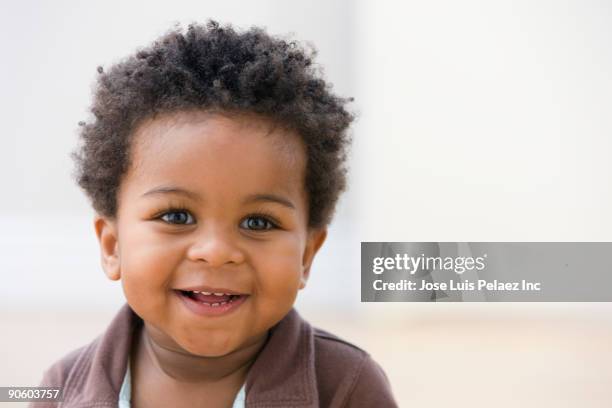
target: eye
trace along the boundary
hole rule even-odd
[[[159,218],[165,222],[171,224],[184,225],[193,224],[195,221],[193,217],[189,212],[182,210],[170,210],[161,215]]]
[[[241,222],[240,227],[250,230],[258,231],[262,231],[271,230],[277,228],[276,224],[271,221],[267,217],[258,215],[253,215],[246,218]]]

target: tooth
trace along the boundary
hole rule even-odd
[[[199,292],[205,295],[211,295],[211,292]]]
[[[216,307],[219,306],[219,303],[212,303],[212,307]]]
[[[225,302],[221,302],[220,305],[224,305],[228,303],[224,301]]]
[[[223,293],[214,293],[215,296],[222,296],[225,294]]]

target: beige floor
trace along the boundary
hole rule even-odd
[[[312,323],[337,334],[368,350],[387,372],[401,407],[582,407],[612,407],[612,320],[607,317],[610,307],[593,305],[565,306],[551,309],[522,306],[454,306],[448,305],[404,306],[411,313],[404,315],[398,307],[381,317],[381,305],[375,312],[345,315],[316,311],[302,311]],[[0,316],[3,332],[0,342],[0,386],[36,385],[44,368],[65,352],[89,341],[105,328],[114,313],[11,313],[4,311]],[[12,403],[3,405],[16,407],[26,405]]]

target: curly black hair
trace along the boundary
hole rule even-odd
[[[71,154],[76,164],[75,179],[89,197],[95,210],[102,216],[115,218],[117,209],[117,193],[123,176],[130,166],[130,139],[134,131],[144,120],[162,114],[196,109],[234,112],[257,113],[298,132],[305,146],[307,154],[305,187],[309,202],[309,227],[321,227],[330,223],[338,197],[346,186],[346,158],[350,137],[347,130],[354,117],[344,107],[352,99],[335,96],[312,61],[317,52],[297,43],[272,36],[257,26],[241,32],[228,25],[221,26],[211,19],[204,25],[192,22],[185,31],[176,26],[148,46],[120,61],[107,70],[99,66],[91,110],[93,116],[89,122],[80,122],[80,146]]]

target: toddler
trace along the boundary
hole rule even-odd
[[[102,266],[109,280],[120,280],[127,301],[105,332],[90,344],[68,354],[45,372],[41,385],[63,387],[63,407],[254,407],[396,407],[386,375],[364,350],[310,325],[292,308],[298,291],[305,287],[315,255],[324,242],[338,196],[345,189],[347,129],[353,119],[344,106],[349,100],[336,96],[314,67],[311,54],[295,43],[276,38],[257,28],[241,31],[210,21],[206,25],[192,24],[185,30],[176,27],[150,45],[107,69],[99,67],[90,120],[80,123],[81,144],[73,155],[77,165],[76,178],[92,202],[95,212],[94,225],[100,247]]]

